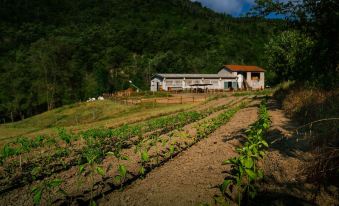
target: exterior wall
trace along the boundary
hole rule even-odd
[[[161,90],[168,91],[170,87],[171,90],[180,89],[189,89],[193,88],[189,85],[196,84],[213,84],[208,86],[198,86],[203,89],[205,88],[212,89],[225,89],[225,83],[232,82],[234,84],[226,84],[226,88],[232,86],[232,88],[236,87],[243,90],[244,85],[244,81],[246,81],[249,87],[253,89],[265,89],[265,77],[264,72],[232,72],[227,69],[223,69],[218,72],[218,74],[225,77],[223,78],[199,78],[200,79],[194,78],[166,78],[154,77],[151,81],[151,91],[156,91]],[[255,75],[252,73],[257,73],[259,74],[258,78],[251,78]],[[223,79],[230,76],[233,76],[237,78]],[[246,75],[246,80],[245,78]],[[198,87],[193,87],[196,88]]]
[[[195,84],[211,84],[213,85],[203,86],[199,86],[198,88],[205,89],[203,88],[214,89],[224,89],[224,86],[225,82],[236,82],[236,80],[234,79],[226,79],[218,78],[220,79],[210,78],[205,78],[199,79],[187,78],[179,79],[165,78],[161,80],[157,78],[153,78],[151,81],[151,91],[158,91],[157,88],[157,82],[159,85],[159,89],[161,88],[165,91],[169,91],[169,88],[172,88],[172,90],[179,89],[186,89],[197,88],[195,85],[195,87],[191,87],[190,85]]]
[[[237,78],[238,88],[240,89],[244,88],[243,87],[244,76],[241,74],[237,74]]]
[[[151,84],[150,91],[158,91],[157,84],[159,85],[159,91],[162,86],[162,80],[161,80],[158,78],[154,78],[151,80]]]
[[[228,76],[233,75],[231,74],[233,73],[228,70],[224,68],[222,69],[218,72],[218,75],[223,76]]]
[[[251,75],[252,75],[251,73],[253,72],[247,72],[247,81],[249,85],[251,88],[256,90],[259,89],[264,89],[265,87],[265,77],[264,72],[260,72],[259,76],[260,74],[259,80],[252,80]],[[254,72],[257,73],[259,72]]]

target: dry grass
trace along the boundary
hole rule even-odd
[[[322,182],[329,181],[338,185],[339,187],[339,176],[338,172],[339,166],[339,103],[339,89],[334,89],[329,91],[318,89],[311,89],[293,84],[292,84],[277,91],[275,95],[281,102],[283,108],[288,115],[302,124],[298,131],[301,134],[306,135],[313,150],[314,159],[308,165],[305,171],[311,181],[315,181]]]

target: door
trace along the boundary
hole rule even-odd
[[[156,91],[159,91],[159,82],[156,82]]]
[[[228,86],[228,82],[224,82],[224,89],[228,89],[229,87]]]
[[[237,82],[232,82],[232,87],[233,89],[237,89],[238,87]]]

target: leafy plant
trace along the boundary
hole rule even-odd
[[[58,134],[59,138],[65,142],[65,143],[70,144],[71,144],[72,138],[73,140],[73,136],[72,134],[67,132],[65,128],[59,128],[58,130]]]
[[[47,205],[51,205],[52,204],[51,199],[52,201],[52,196],[51,196],[54,190],[56,190],[64,195],[67,195],[67,193],[60,187],[64,180],[56,178],[58,179],[48,180],[43,181],[41,184],[32,188],[33,197],[33,201],[34,205],[41,205],[42,196],[46,193],[46,197]]]
[[[246,132],[246,141],[243,147],[237,148],[235,149],[239,154],[239,156],[224,161],[224,164],[230,164],[232,169],[231,170],[231,176],[225,178],[224,182],[220,185],[220,189],[223,194],[227,194],[227,190],[236,189],[238,195],[237,200],[239,206],[244,196],[248,198],[254,198],[257,192],[257,188],[255,186],[255,182],[263,178],[263,172],[256,167],[256,162],[265,155],[264,149],[268,147],[268,143],[264,139],[266,133],[270,125],[269,115],[268,114],[265,101],[263,101],[260,106],[259,111],[259,118]]]
[[[119,183],[120,184],[120,188],[122,188],[122,187],[127,175],[127,169],[124,165],[120,164],[118,166],[118,174],[120,174],[114,177],[115,181]]]
[[[172,157],[175,151],[175,147],[174,144],[176,143],[174,143],[170,145],[169,150],[169,155],[172,159]]]
[[[141,165],[142,165],[139,172],[142,176],[145,174],[145,166],[149,160],[149,155],[147,151],[146,150],[142,150],[140,153],[140,155]]]
[[[96,204],[93,200],[94,179],[94,175],[97,174],[103,177],[105,174],[105,172],[103,168],[97,165],[97,163],[102,156],[102,151],[95,147],[88,147],[88,148],[84,154],[84,156],[86,159],[86,163],[82,165],[80,165],[79,170],[79,174],[83,174],[86,170],[86,167],[88,171],[90,176],[91,187],[90,200],[90,205],[96,205]]]

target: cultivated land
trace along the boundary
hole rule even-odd
[[[153,104],[125,105],[108,101],[83,103],[48,112],[24,121],[1,126],[1,130],[20,128],[34,128],[25,133],[29,138],[20,138],[13,142],[2,146],[0,173],[0,205],[34,205],[34,203],[44,205],[89,205],[95,202],[100,205],[196,205],[203,204],[218,205],[223,194],[219,188],[224,179],[231,170],[230,166],[222,164],[224,160],[239,156],[235,149],[245,144],[244,132],[261,118],[263,95],[258,97],[258,93],[246,93],[235,95],[228,94],[218,96],[211,96],[206,102],[181,104]],[[289,201],[308,204],[311,198],[316,198],[318,204],[333,205],[338,204],[337,191],[323,192],[314,195],[313,189],[316,185],[308,184],[297,188],[297,183],[302,182],[304,178],[297,175],[307,156],[299,143],[291,147],[286,147],[286,141],[296,140],[289,133],[296,126],[276,106],[271,99],[268,104],[268,111],[272,124],[267,135],[269,148],[263,159],[258,162],[258,166],[264,171],[264,181],[260,183],[258,202],[267,193],[271,197],[264,200],[266,205]],[[2,144],[15,140],[6,134]],[[59,113],[61,118],[57,121],[52,118]],[[49,127],[60,127],[58,130]],[[79,117],[75,122],[75,114]],[[40,118],[45,120],[39,124]],[[288,156],[289,152],[296,154]],[[293,167],[288,163],[293,161]],[[298,192],[289,192],[290,189]]]

